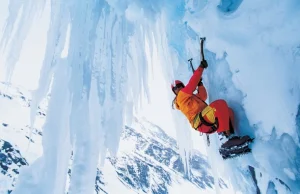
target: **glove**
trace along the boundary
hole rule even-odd
[[[202,60],[200,64],[200,67],[205,68],[209,67],[208,66],[207,61],[206,60]]]
[[[203,85],[202,81],[202,77],[198,83],[198,86],[202,86]]]

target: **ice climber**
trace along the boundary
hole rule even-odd
[[[208,134],[217,133],[222,144],[220,149],[220,153],[223,157],[225,159],[229,157],[233,157],[240,154],[246,153],[251,151],[248,145],[253,140],[248,136],[244,136],[240,137],[235,135],[234,126],[234,114],[232,109],[227,105],[226,101],[221,99],[214,101],[208,105],[205,101],[206,101],[207,97],[207,92],[202,82],[202,74],[204,70],[208,67],[207,60],[202,60],[200,65],[194,72],[187,85],[184,85],[181,81],[177,80],[171,86],[172,90],[176,96],[175,97],[172,105],[174,106],[184,114],[189,121],[192,127],[196,130],[200,132]],[[196,94],[193,93],[197,90]]]

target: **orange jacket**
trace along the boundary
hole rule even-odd
[[[189,82],[184,88],[179,91],[177,95],[175,100],[175,104],[176,108],[180,110],[187,118],[192,125],[194,118],[194,117],[204,109],[207,105],[204,101],[207,99],[207,93],[205,87],[203,86],[198,86],[199,81],[200,81],[202,74],[204,69],[200,66],[194,73]],[[198,91],[197,94],[193,94],[193,93],[196,89],[198,87]]]

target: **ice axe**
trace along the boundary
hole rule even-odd
[[[204,51],[203,46],[204,48],[204,42],[206,39],[206,37],[201,37],[199,38],[200,48],[200,54],[202,58],[201,62],[202,61],[205,61],[204,53],[203,49]],[[195,71],[195,70],[192,63],[193,58],[190,58],[188,61],[193,72]]]
[[[204,54],[204,50],[203,52],[204,48],[203,50],[204,42],[206,39],[206,37],[201,37],[199,38],[200,46],[201,50],[200,50],[202,58],[202,61],[206,60],[205,59]]]
[[[193,72],[193,74],[195,70],[192,63],[193,58],[191,58],[187,61],[190,63],[190,66]],[[200,81],[199,83],[202,82],[202,77]],[[198,85],[199,85],[199,84],[198,83]]]
[[[193,72],[193,74],[195,70],[192,63],[193,58],[191,58],[187,61],[189,61],[191,69],[192,69]]]
[[[189,61],[191,69],[192,69],[192,70],[194,74],[195,70],[192,63],[193,58],[191,58],[187,61]],[[200,81],[201,83],[202,81],[202,77]]]

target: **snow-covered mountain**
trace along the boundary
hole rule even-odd
[[[191,169],[189,179],[185,173],[183,163],[178,152],[178,148],[174,139],[170,137],[159,127],[143,119],[136,119],[131,127],[125,126],[124,130],[121,137],[120,148],[117,157],[113,157],[107,156],[104,166],[98,168],[95,184],[95,193],[118,193],[123,186],[124,193],[151,193],[155,194],[176,193],[182,193],[187,186],[189,191],[193,191],[193,193],[214,193],[214,187],[215,181],[212,174],[211,168],[207,161],[206,157],[197,151],[194,152],[190,160]],[[0,194],[9,192],[13,189],[18,177],[19,171],[35,161],[42,153],[41,147],[42,141],[42,125],[46,110],[47,105],[45,102],[39,109],[37,117],[40,119],[40,126],[32,129],[32,134],[29,126],[24,123],[18,123],[19,120],[27,120],[21,117],[30,117],[25,111],[18,111],[14,112],[13,108],[22,109],[29,109],[31,100],[30,99],[29,93],[7,84],[0,83],[0,103],[2,108],[6,104],[5,109],[1,109],[2,114],[7,113],[6,117],[1,117],[0,135],[0,158],[1,174],[0,178],[1,190]],[[228,191],[228,187],[226,183],[220,179],[219,184],[224,191]],[[68,176],[72,176],[72,170],[69,168]],[[29,138],[31,143],[28,148]],[[114,190],[113,184],[118,189]]]

